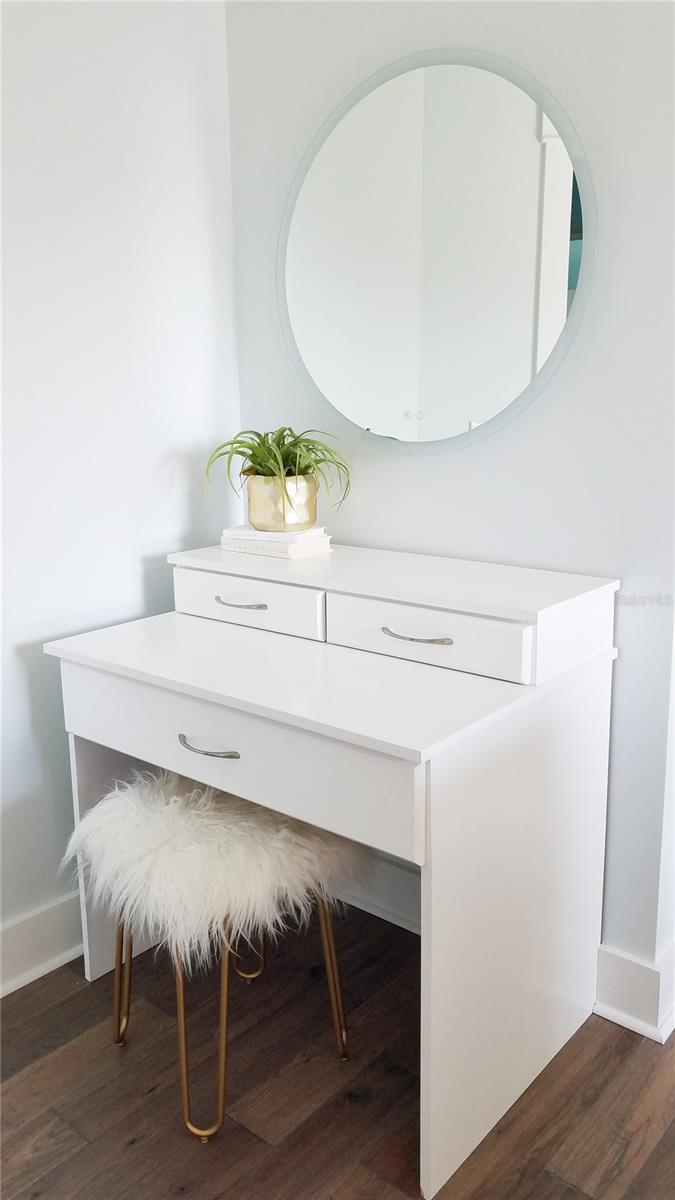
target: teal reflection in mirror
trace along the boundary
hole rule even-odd
[[[468,65],[446,64],[410,69],[373,89],[349,109],[321,144],[302,181],[288,227],[285,258],[285,298],[292,337],[305,368],[324,397],[353,423],[383,436],[413,443],[456,437],[484,424],[522,395],[547,361],[563,330],[577,287],[583,241],[581,202],[569,154],[554,123],[528,94],[498,74]]]

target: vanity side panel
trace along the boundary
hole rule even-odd
[[[430,1200],[588,1016],[595,1002],[597,954],[600,938],[608,762],[611,662],[606,655],[571,671],[529,705],[431,761],[426,806],[426,862],[421,871],[422,914],[421,1182],[423,1195]]]
[[[611,585],[588,592],[545,610],[539,614],[536,630],[535,673],[534,683],[540,684],[596,656],[613,647],[615,596],[618,584]]]

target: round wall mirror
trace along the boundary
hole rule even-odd
[[[281,281],[287,327],[301,364],[323,396],[353,423],[376,434],[408,442],[430,442],[462,435],[491,421],[529,389],[559,340],[575,296],[581,259],[583,227],[580,197],[570,156],[555,124],[531,96],[501,75],[472,65],[441,63],[407,70],[374,87],[350,106],[306,160],[293,195],[282,242]]]

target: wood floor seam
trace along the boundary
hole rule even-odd
[[[563,1184],[582,1200],[601,1200],[596,1195],[589,1193],[581,1189],[573,1183],[548,1167],[545,1167],[545,1174],[558,1181]],[[532,1200],[537,1200],[534,1196]]]

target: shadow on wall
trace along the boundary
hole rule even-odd
[[[30,725],[39,762],[32,765],[28,778],[36,782],[24,790],[19,787],[12,803],[3,809],[3,887],[9,888],[17,863],[35,863],[35,843],[64,846],[72,824],[68,743],[64,733],[64,721],[58,665],[55,660],[45,658],[41,641],[18,646],[16,652],[26,679],[30,712]],[[57,874],[58,862],[44,864],[45,871],[53,873],[51,891],[53,898],[69,889]],[[44,805],[44,793],[50,796],[50,805]]]
[[[219,541],[221,532],[224,527],[241,523],[244,519],[244,492],[235,492],[230,485],[224,465],[219,462],[207,483],[205,475],[206,465],[216,443],[224,440],[232,433],[224,428],[220,437],[188,453],[177,452],[167,460],[166,469],[171,472],[174,484],[178,481],[185,497],[186,517],[186,529],[167,550],[167,553],[196,548]],[[171,585],[171,571],[165,562],[169,581]]]
[[[177,479],[185,494],[186,518],[186,530],[160,553],[144,557],[141,561],[143,597],[143,613],[138,615],[150,616],[173,609],[173,572],[165,557],[170,553],[195,548],[219,541],[222,527],[242,521],[242,499],[231,488],[224,472],[214,474],[208,485],[205,478],[205,467],[214,445],[202,446],[188,453],[177,452],[167,458],[165,466],[175,483]],[[114,616],[109,623],[114,623]]]
[[[149,616],[168,611],[173,608],[172,581],[172,569],[166,561],[166,554],[171,552],[169,549],[166,553],[149,556],[141,560],[144,616]]]

